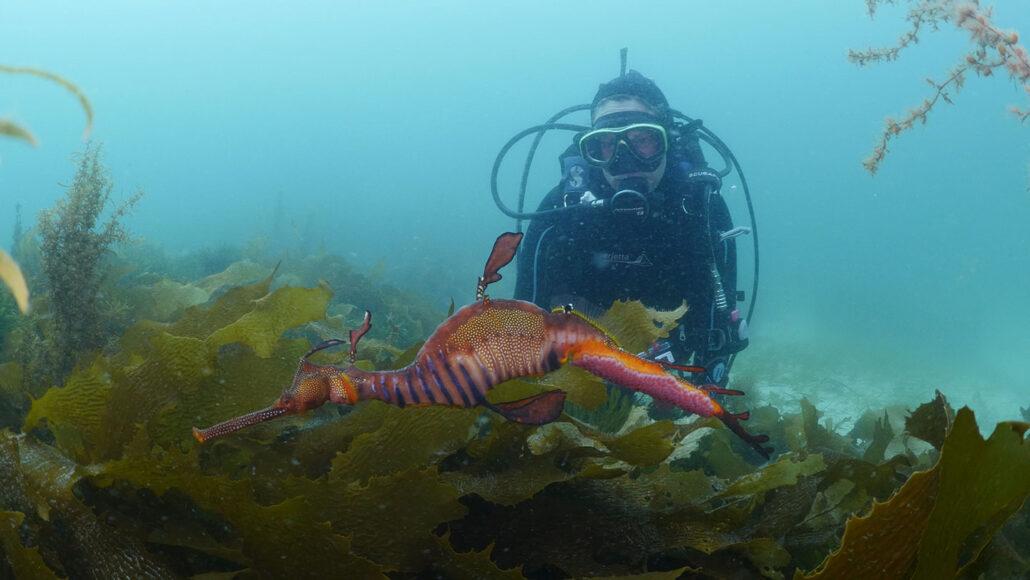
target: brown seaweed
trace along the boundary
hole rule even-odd
[[[51,387],[26,410],[23,435],[6,434],[0,444],[0,469],[8,483],[0,494],[0,543],[7,572],[79,577],[88,566],[104,571],[120,565],[118,551],[133,555],[135,568],[152,576],[302,577],[307,576],[417,577],[784,577],[795,573],[839,577],[877,567],[906,575],[1003,570],[1010,575],[1027,573],[1024,501],[1030,476],[1023,424],[1003,424],[984,442],[968,409],[952,416],[942,396],[915,410],[903,428],[878,409],[846,436],[826,427],[815,406],[804,400],[798,413],[756,408],[750,420],[789,449],[774,462],[756,467],[735,450],[735,440],[715,422],[687,418],[650,420],[643,400],[623,401],[618,425],[591,411],[539,427],[514,424],[479,410],[435,407],[401,409],[373,401],[342,412],[330,407],[199,448],[190,437],[189,426],[250,409],[256,401],[274,398],[310,345],[304,324],[322,320],[333,295],[328,286],[272,288],[270,277],[181,310],[174,322],[140,321],[124,333],[116,351],[74,371],[64,388]],[[584,408],[604,409],[605,385],[574,372],[553,374],[543,382],[513,381],[497,388],[497,396],[509,400],[559,386]],[[619,340],[642,341],[660,333],[655,314],[626,305],[614,316],[628,318]],[[363,365],[399,366],[413,353],[371,339],[358,353]],[[18,366],[6,365],[0,375],[17,381]]]

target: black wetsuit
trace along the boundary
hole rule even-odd
[[[515,297],[549,308],[577,300],[605,310],[616,300],[639,300],[648,306],[670,311],[686,300],[689,309],[665,346],[670,349],[677,364],[711,365],[746,347],[746,339],[740,340],[728,313],[736,308],[736,248],[733,239],[719,242],[719,234],[733,229],[728,207],[711,180],[692,179],[689,163],[670,160],[663,178],[654,192],[649,193],[650,212],[647,217],[614,214],[610,209],[592,208],[539,217],[531,221],[519,252]],[[599,170],[590,170],[589,189],[597,198],[610,198],[612,191]],[[564,179],[540,204],[540,211],[564,206],[567,197]],[[713,260],[720,274],[728,308],[722,312],[715,308],[715,285],[711,271]],[[725,377],[695,377],[725,385]]]

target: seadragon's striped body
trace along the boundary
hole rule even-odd
[[[579,315],[547,312],[530,303],[511,300],[490,300],[476,302],[461,309],[441,325],[422,347],[410,366],[396,371],[366,372],[355,369],[346,371],[360,399],[376,399],[399,405],[443,404],[464,407],[483,404],[487,392],[498,384],[516,378],[543,375],[558,369],[581,346],[593,342],[611,345],[611,339]]]
[[[766,458],[770,451],[762,445],[768,437],[751,435],[738,422],[747,418],[747,413],[730,414],[712,397],[713,393],[740,394],[715,387],[698,387],[668,372],[665,366],[623,351],[605,331],[570,308],[549,312],[529,302],[513,300],[492,300],[484,296],[459,310],[437,327],[408,367],[391,371],[363,371],[353,364],[355,344],[369,327],[367,314],[364,328],[351,334],[352,364],[348,367],[312,364],[304,356],[292,384],[272,407],[193,433],[202,442],[278,416],[304,412],[327,402],[350,404],[372,399],[403,407],[410,405],[486,406],[519,423],[540,424],[555,420],[562,411],[564,392],[550,391],[523,400],[494,405],[486,401],[485,394],[499,384],[511,379],[544,375],[567,363],[582,368],[601,378],[701,416],[716,416]],[[328,341],[307,354],[340,343]],[[479,295],[486,286],[481,278]]]

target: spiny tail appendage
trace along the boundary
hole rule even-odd
[[[749,412],[736,414],[728,412],[710,394],[739,395],[743,392],[711,386],[696,386],[665,371],[662,365],[633,355],[599,340],[584,343],[569,352],[568,362],[606,380],[632,390],[642,392],[657,400],[663,401],[695,414],[706,417],[716,417],[740,438],[749,444],[761,455],[769,460],[773,448],[762,446],[770,439],[764,435],[752,435],[739,423],[749,417]]]

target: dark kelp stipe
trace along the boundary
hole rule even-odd
[[[827,429],[814,406],[803,400],[799,413],[783,413],[769,406],[753,408],[748,426],[770,436],[780,454],[774,461],[757,467],[748,446],[711,418],[653,421],[642,404],[613,391],[610,402],[603,382],[578,368],[566,367],[539,382],[507,381],[487,394],[488,403],[518,400],[561,388],[570,412],[546,426],[524,426],[478,408],[428,406],[403,408],[374,401],[352,407],[343,417],[331,406],[269,422],[201,446],[189,435],[192,424],[208,424],[251,411],[255,400],[273,400],[278,393],[275,377],[289,377],[310,346],[359,326],[362,318],[339,297],[373,285],[329,256],[300,265],[284,264],[280,273],[314,286],[271,289],[271,279],[231,288],[204,305],[189,307],[166,322],[138,321],[109,352],[74,370],[65,387],[43,389],[12,430],[0,432],[0,577],[36,578],[81,576],[171,578],[207,577],[522,578],[633,576],[663,578],[869,577],[870,570],[887,570],[897,577],[1026,577],[1030,558],[1030,452],[1025,423],[1002,423],[984,440],[968,408],[953,412],[941,395],[905,416],[892,411],[869,410],[848,433]],[[631,349],[662,334],[677,316],[619,303],[601,322]],[[404,367],[421,346],[398,350],[383,324],[362,338],[355,365],[368,370]],[[401,294],[363,294],[397,322],[402,345],[428,333]],[[0,365],[0,397],[16,411],[21,403],[7,386],[19,384],[22,371],[15,362]],[[348,364],[347,353],[320,351],[311,356],[320,363]],[[326,273],[337,295],[315,280]]]

